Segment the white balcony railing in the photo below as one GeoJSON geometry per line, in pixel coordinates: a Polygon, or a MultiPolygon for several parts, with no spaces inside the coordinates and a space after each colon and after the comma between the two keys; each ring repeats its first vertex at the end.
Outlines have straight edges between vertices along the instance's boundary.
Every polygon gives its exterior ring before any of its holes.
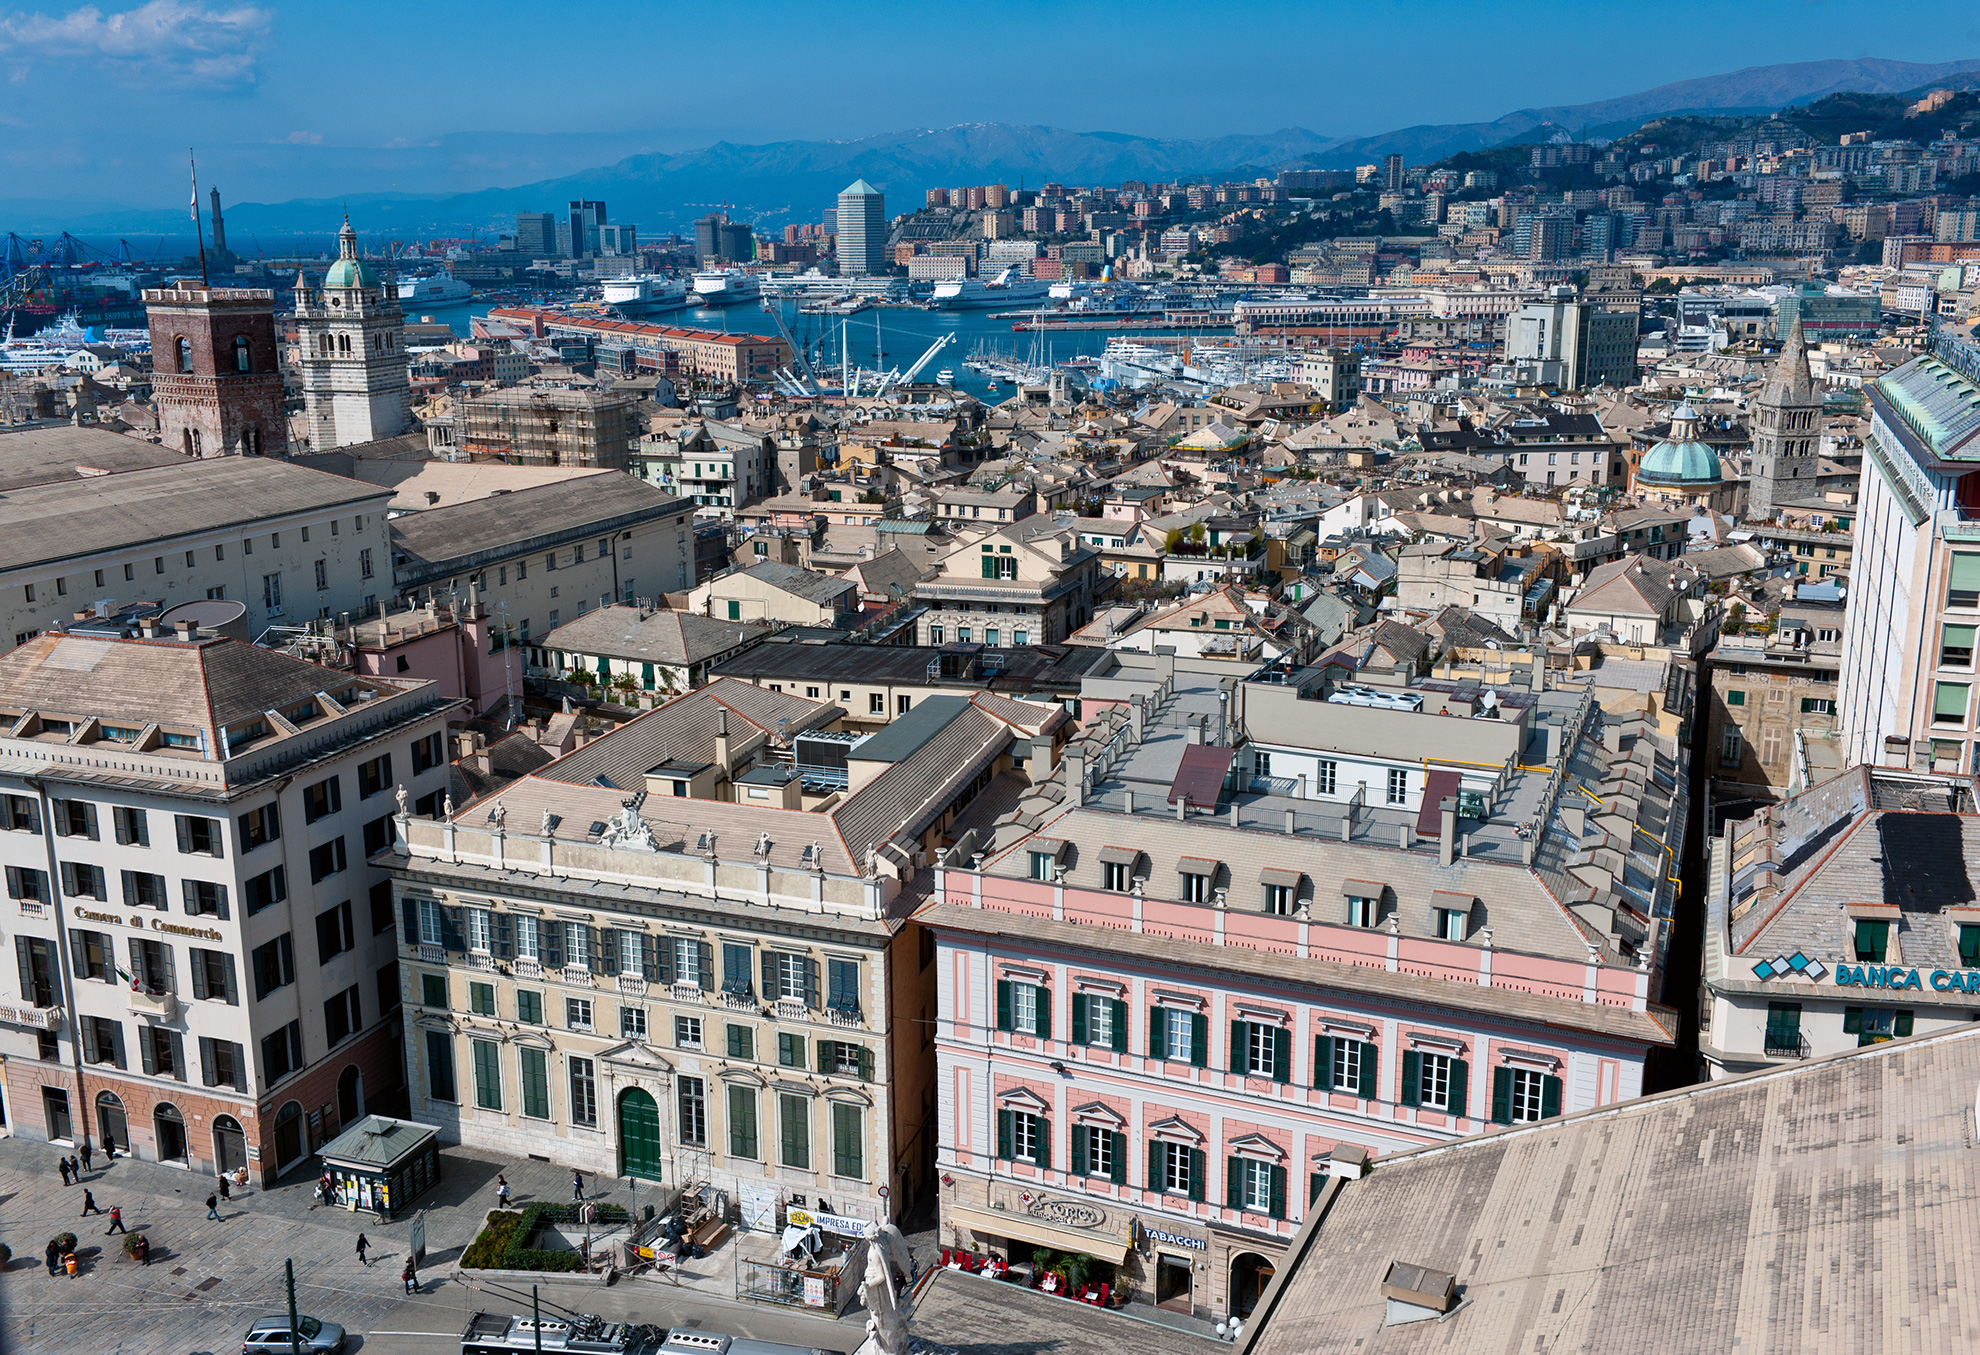
{"type": "Polygon", "coordinates": [[[829,1023],[837,1027],[856,1028],[865,1026],[863,1015],[856,1009],[848,1010],[832,1008],[827,1013],[829,1023]]]}
{"type": "Polygon", "coordinates": [[[48,916],[47,905],[39,899],[23,898],[18,900],[20,913],[25,916],[40,918],[48,916]]]}
{"type": "Polygon", "coordinates": [[[633,997],[645,997],[648,987],[647,981],[642,975],[621,974],[616,977],[617,990],[622,996],[633,997]]]}
{"type": "Polygon", "coordinates": [[[566,985],[590,988],[595,986],[595,979],[588,967],[581,965],[564,965],[561,972],[562,980],[566,985]]]}
{"type": "Polygon", "coordinates": [[[513,975],[518,978],[540,980],[543,976],[543,969],[539,959],[531,957],[518,957],[512,963],[513,975]]]}
{"type": "Polygon", "coordinates": [[[677,982],[671,985],[671,997],[675,1002],[686,1003],[701,1003],[705,995],[698,983],[677,982]]]}
{"type": "Polygon", "coordinates": [[[137,989],[128,989],[127,994],[128,1007],[132,1012],[166,1021],[172,1020],[177,1016],[179,1007],[177,996],[170,993],[151,993],[137,989]]]}
{"type": "Polygon", "coordinates": [[[444,964],[446,960],[445,947],[435,944],[422,942],[417,945],[418,958],[422,963],[433,964],[444,964]]]}
{"type": "Polygon", "coordinates": [[[754,1011],[758,1008],[755,999],[749,994],[737,994],[723,991],[719,996],[719,1005],[730,1010],[743,1011],[754,1011]]]}
{"type": "Polygon", "coordinates": [[[809,1010],[803,1000],[798,998],[778,998],[774,1004],[775,1014],[778,1019],[796,1021],[808,1019],[809,1010]]]}
{"type": "Polygon", "coordinates": [[[473,971],[486,972],[493,972],[498,968],[491,954],[484,952],[469,952],[467,958],[467,968],[473,971]]]}

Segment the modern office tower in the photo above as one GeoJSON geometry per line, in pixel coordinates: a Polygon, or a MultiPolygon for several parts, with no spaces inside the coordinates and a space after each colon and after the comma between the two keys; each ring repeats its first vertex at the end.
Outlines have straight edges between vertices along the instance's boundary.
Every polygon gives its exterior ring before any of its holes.
{"type": "Polygon", "coordinates": [[[887,233],[883,193],[861,178],[839,193],[836,217],[838,242],[837,253],[841,275],[864,276],[884,272],[886,267],[885,252],[887,233]]]}

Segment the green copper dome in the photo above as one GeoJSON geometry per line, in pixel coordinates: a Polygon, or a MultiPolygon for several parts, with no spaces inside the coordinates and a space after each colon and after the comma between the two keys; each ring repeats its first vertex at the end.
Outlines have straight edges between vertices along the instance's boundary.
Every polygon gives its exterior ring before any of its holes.
{"type": "Polygon", "coordinates": [[[377,276],[357,255],[355,231],[346,217],[339,233],[339,258],[327,271],[323,285],[325,289],[342,288],[377,288],[379,284],[377,276]]]}
{"type": "Polygon", "coordinates": [[[1709,446],[1695,439],[1699,417],[1687,403],[1679,406],[1671,421],[1670,437],[1653,445],[1645,454],[1637,468],[1636,479],[1647,483],[1665,485],[1717,484],[1721,479],[1719,457],[1709,446]]]}

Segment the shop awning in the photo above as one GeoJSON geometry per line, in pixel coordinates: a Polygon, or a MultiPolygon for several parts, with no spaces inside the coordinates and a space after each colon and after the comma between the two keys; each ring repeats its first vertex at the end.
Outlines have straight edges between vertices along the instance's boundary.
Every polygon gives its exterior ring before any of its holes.
{"type": "Polygon", "coordinates": [[[1054,1226],[1028,1216],[1001,1210],[980,1210],[953,1204],[944,1204],[945,1220],[988,1237],[1006,1238],[1067,1252],[1084,1253],[1117,1266],[1125,1263],[1129,1247],[1125,1240],[1104,1234],[1054,1226]]]}

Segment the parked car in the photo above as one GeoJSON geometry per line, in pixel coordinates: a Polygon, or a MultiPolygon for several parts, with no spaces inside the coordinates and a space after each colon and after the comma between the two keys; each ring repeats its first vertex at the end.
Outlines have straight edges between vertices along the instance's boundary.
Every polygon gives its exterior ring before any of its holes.
{"type": "Polygon", "coordinates": [[[308,1316],[300,1316],[296,1324],[301,1340],[292,1345],[289,1319],[285,1314],[264,1316],[254,1322],[243,1341],[242,1355],[289,1355],[298,1346],[305,1355],[342,1355],[346,1342],[346,1332],[341,1326],[308,1316]]]}

